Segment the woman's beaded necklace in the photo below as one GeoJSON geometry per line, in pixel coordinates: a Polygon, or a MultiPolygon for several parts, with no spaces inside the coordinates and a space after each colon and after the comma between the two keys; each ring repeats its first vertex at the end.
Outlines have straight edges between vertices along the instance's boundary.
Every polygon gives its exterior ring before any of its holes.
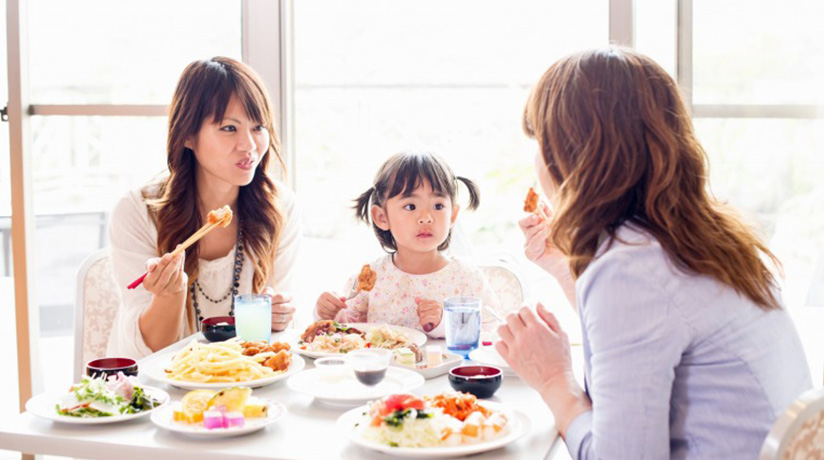
{"type": "Polygon", "coordinates": [[[208,301],[214,304],[218,304],[224,301],[231,296],[231,304],[229,316],[234,316],[234,310],[235,308],[234,299],[238,292],[239,284],[239,280],[244,260],[244,256],[242,240],[243,235],[241,222],[239,220],[235,252],[235,259],[233,269],[233,276],[232,283],[227,293],[220,298],[215,299],[206,294],[203,290],[198,280],[195,280],[190,287],[190,292],[192,296],[192,301],[197,317],[197,327],[200,331],[200,325],[204,318],[199,307],[197,291],[208,301]]]}

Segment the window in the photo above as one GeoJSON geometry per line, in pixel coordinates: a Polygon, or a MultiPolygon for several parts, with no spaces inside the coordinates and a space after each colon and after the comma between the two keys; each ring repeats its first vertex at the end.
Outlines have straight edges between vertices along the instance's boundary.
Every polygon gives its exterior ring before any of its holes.
{"type": "Polygon", "coordinates": [[[427,149],[443,156],[456,173],[476,181],[482,190],[481,207],[477,213],[466,212],[458,219],[474,244],[483,252],[521,252],[522,242],[516,223],[526,189],[533,182],[532,161],[537,146],[522,133],[519,119],[531,87],[555,59],[579,49],[608,44],[608,3],[599,1],[565,2],[530,1],[504,4],[496,1],[414,2],[388,4],[382,1],[342,2],[327,0],[295,3],[295,78],[297,189],[306,213],[310,235],[321,238],[345,240],[353,250],[352,270],[371,257],[362,252],[380,253],[370,228],[354,224],[351,200],[369,187],[381,163],[392,154],[406,149],[427,149]]]}

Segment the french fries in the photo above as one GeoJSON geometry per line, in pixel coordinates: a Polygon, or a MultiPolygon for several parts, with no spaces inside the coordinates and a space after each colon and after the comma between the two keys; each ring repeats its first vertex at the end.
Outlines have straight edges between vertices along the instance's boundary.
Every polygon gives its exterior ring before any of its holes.
{"type": "Polygon", "coordinates": [[[224,342],[205,344],[199,343],[195,339],[173,357],[170,367],[165,370],[167,377],[173,380],[204,383],[245,382],[260,379],[277,373],[270,368],[262,365],[265,360],[275,355],[275,352],[265,352],[250,356],[243,355],[243,348],[238,339],[231,339],[224,342]]]}

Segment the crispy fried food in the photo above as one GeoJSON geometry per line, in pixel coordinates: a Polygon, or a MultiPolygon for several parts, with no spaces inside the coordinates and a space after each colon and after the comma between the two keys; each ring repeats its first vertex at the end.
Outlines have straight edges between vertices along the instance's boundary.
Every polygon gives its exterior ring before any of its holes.
{"type": "Polygon", "coordinates": [[[530,187],[524,203],[524,211],[532,213],[537,211],[538,207],[539,200],[539,196],[532,187],[530,187]]]}
{"type": "Polygon", "coordinates": [[[357,291],[371,291],[375,284],[377,277],[377,273],[371,269],[370,265],[368,263],[362,267],[362,269],[358,277],[358,284],[356,288],[357,291]]]}
{"type": "Polygon", "coordinates": [[[233,217],[233,213],[231,209],[228,205],[224,205],[222,208],[216,209],[209,212],[207,218],[207,222],[210,224],[217,224],[218,227],[227,227],[231,222],[233,217]]]}
{"type": "Polygon", "coordinates": [[[287,370],[291,363],[292,357],[290,352],[284,349],[279,352],[262,363],[265,366],[270,368],[274,371],[282,371],[287,370]]]}

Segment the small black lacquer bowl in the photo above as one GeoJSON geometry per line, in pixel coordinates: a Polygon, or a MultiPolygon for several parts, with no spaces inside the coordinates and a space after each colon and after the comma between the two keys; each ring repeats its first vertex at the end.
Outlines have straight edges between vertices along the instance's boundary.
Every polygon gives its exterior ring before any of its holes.
{"type": "Polygon", "coordinates": [[[235,318],[230,316],[223,316],[219,317],[213,317],[204,319],[201,323],[201,329],[202,333],[207,340],[211,342],[218,342],[227,340],[236,336],[236,331],[235,318]]]}
{"type": "Polygon", "coordinates": [[[87,363],[85,369],[86,375],[93,378],[97,378],[101,377],[106,378],[115,375],[120,372],[127,376],[138,376],[138,366],[136,361],[130,358],[112,357],[93,359],[87,363]]]}
{"type": "Polygon", "coordinates": [[[450,385],[454,390],[470,393],[479,398],[489,398],[500,388],[503,378],[503,373],[501,369],[493,366],[471,365],[466,365],[453,368],[449,371],[448,378],[450,385]]]}

